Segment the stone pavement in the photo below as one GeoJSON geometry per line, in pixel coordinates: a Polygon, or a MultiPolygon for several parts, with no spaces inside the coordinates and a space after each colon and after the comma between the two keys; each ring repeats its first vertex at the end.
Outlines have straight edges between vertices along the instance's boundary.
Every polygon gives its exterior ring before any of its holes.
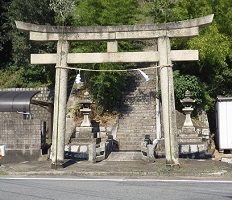
{"type": "Polygon", "coordinates": [[[232,179],[232,164],[215,160],[208,159],[210,160],[184,159],[180,159],[180,165],[178,168],[177,166],[172,168],[166,167],[165,161],[164,157],[159,159],[156,159],[156,161],[152,163],[145,162],[140,160],[134,161],[109,161],[105,160],[101,162],[96,163],[92,163],[87,161],[83,161],[65,160],[64,168],[58,169],[51,169],[51,161],[29,161],[18,163],[12,163],[1,165],[0,170],[5,171],[10,176],[38,176],[36,175],[45,176],[78,176],[85,177],[114,176],[127,177],[160,178],[164,177],[172,178],[170,177],[181,178],[200,178],[204,177],[211,178],[215,178],[232,179]]]}

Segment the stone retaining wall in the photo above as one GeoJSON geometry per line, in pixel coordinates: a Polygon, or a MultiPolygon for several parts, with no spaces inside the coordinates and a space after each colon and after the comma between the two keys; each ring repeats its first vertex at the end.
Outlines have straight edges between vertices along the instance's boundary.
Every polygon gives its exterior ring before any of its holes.
{"type": "MultiPolygon", "coordinates": [[[[49,110],[48,106],[42,106],[30,104],[30,114],[25,114],[14,112],[0,112],[0,145],[5,145],[6,155],[2,158],[1,163],[8,162],[16,162],[28,160],[37,160],[41,154],[41,144],[45,142],[45,135],[42,142],[42,132],[43,127],[40,125],[44,122],[46,122],[46,127],[43,134],[48,134],[48,137],[51,137],[52,130],[52,120],[51,110],[49,110]]],[[[52,102],[53,96],[53,92],[51,92],[49,88],[43,87],[39,88],[8,88],[0,89],[0,91],[41,91],[37,94],[32,99],[44,102],[52,102]]]]}
{"type": "Polygon", "coordinates": [[[2,159],[3,162],[13,162],[25,160],[32,160],[37,159],[40,154],[41,150],[41,129],[40,120],[37,119],[33,120],[18,120],[15,119],[11,120],[0,120],[0,145],[5,145],[5,149],[6,151],[5,155],[2,159]]]}
{"type": "MultiPolygon", "coordinates": [[[[36,105],[31,104],[30,106],[31,114],[29,115],[24,115],[19,113],[13,112],[0,112],[0,120],[6,120],[4,119],[13,120],[32,119],[38,119],[46,122],[46,131],[50,138],[51,136],[52,131],[51,124],[51,114],[48,108],[49,107],[36,105]]],[[[41,87],[39,88],[8,88],[0,89],[0,91],[40,91],[40,93],[36,94],[32,99],[41,101],[46,102],[52,102],[53,100],[54,95],[53,91],[46,87],[41,87]]]]}

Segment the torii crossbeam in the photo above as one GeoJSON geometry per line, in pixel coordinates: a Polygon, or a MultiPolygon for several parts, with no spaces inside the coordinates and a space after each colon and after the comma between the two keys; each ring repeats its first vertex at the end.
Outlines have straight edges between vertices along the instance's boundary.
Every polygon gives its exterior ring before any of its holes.
{"type": "Polygon", "coordinates": [[[31,64],[56,64],[56,75],[54,107],[53,137],[52,142],[52,167],[55,168],[61,167],[64,161],[64,148],[65,128],[66,120],[65,116],[67,95],[67,69],[65,69],[68,64],[89,63],[103,63],[144,62],[159,63],[160,69],[162,104],[163,124],[165,141],[166,161],[167,165],[175,165],[179,164],[179,159],[177,136],[173,79],[173,72],[171,66],[173,61],[194,61],[198,60],[198,50],[171,50],[170,42],[170,38],[191,37],[196,37],[199,33],[199,27],[207,26],[211,24],[213,19],[213,14],[204,17],[176,22],[172,22],[164,24],[160,24],[119,26],[108,26],[60,27],[33,24],[16,21],[17,28],[25,31],[29,31],[30,35],[30,40],[41,41],[58,41],[57,54],[31,54],[31,64]],[[158,51],[148,52],[118,52],[118,41],[123,40],[144,40],[153,39],[158,40],[158,51]],[[107,41],[107,52],[103,53],[69,53],[69,43],[72,41],[107,41]]]}

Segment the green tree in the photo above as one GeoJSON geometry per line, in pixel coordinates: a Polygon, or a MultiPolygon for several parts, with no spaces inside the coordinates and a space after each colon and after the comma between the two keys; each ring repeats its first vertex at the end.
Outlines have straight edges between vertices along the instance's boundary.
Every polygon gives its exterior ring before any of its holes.
{"type": "Polygon", "coordinates": [[[38,48],[45,51],[50,49],[51,47],[45,43],[36,43],[29,40],[28,33],[24,33],[16,29],[15,20],[20,21],[37,24],[54,24],[54,14],[51,10],[49,6],[49,0],[43,0],[39,1],[33,0],[24,2],[19,0],[13,0],[8,4],[8,8],[7,15],[8,21],[7,25],[11,30],[8,34],[12,44],[12,57],[16,65],[19,66],[29,65],[30,53],[36,52],[38,48]]]}
{"type": "Polygon", "coordinates": [[[175,12],[177,1],[169,0],[145,0],[141,5],[141,16],[140,20],[145,23],[147,22],[150,23],[164,23],[172,21],[175,21],[176,13],[178,12],[175,12]]]}
{"type": "Polygon", "coordinates": [[[189,1],[190,5],[186,6],[188,13],[192,13],[193,17],[199,17],[206,14],[215,13],[215,17],[212,25],[205,29],[202,29],[199,36],[189,40],[183,45],[183,43],[175,43],[175,45],[180,46],[176,48],[198,49],[200,54],[200,58],[199,62],[191,63],[187,65],[176,64],[177,68],[181,71],[182,74],[188,74],[195,75],[206,85],[205,96],[205,109],[210,110],[214,109],[214,102],[217,95],[222,95],[227,96],[232,94],[232,88],[227,87],[232,84],[231,79],[231,47],[231,31],[226,28],[225,27],[232,23],[232,17],[227,15],[227,11],[231,11],[231,4],[227,1],[207,1],[199,0],[197,1],[189,1]]]}
{"type": "MultiPolygon", "coordinates": [[[[110,0],[86,0],[80,2],[75,13],[73,17],[73,21],[75,26],[94,26],[117,25],[124,25],[133,24],[137,21],[138,5],[138,0],[120,0],[116,1],[110,0]]],[[[119,72],[86,72],[84,76],[86,85],[89,89],[95,100],[98,106],[102,108],[101,111],[107,110],[112,111],[118,108],[124,89],[126,76],[125,77],[125,73],[119,72]]],[[[106,52],[107,47],[106,42],[80,42],[72,44],[72,52],[106,52]]],[[[108,69],[124,69],[129,65],[123,64],[93,64],[91,65],[82,65],[82,67],[87,68],[103,70],[108,69]]],[[[119,51],[129,51],[132,49],[140,48],[139,44],[135,42],[127,42],[123,41],[119,43],[119,51]]]]}
{"type": "Polygon", "coordinates": [[[6,24],[7,20],[6,14],[7,12],[7,7],[6,5],[8,4],[9,0],[4,0],[0,1],[0,64],[0,69],[8,62],[10,61],[9,55],[11,51],[11,46],[9,42],[8,41],[7,33],[9,30],[5,24],[6,24]]]}
{"type": "MultiPolygon", "coordinates": [[[[167,10],[171,10],[171,15],[166,15],[168,21],[189,19],[203,16],[214,13],[215,15],[213,24],[207,28],[200,29],[200,36],[190,39],[179,39],[172,40],[172,49],[198,49],[200,54],[200,59],[198,62],[182,63],[175,63],[175,69],[178,69],[181,76],[193,75],[199,78],[200,82],[204,83],[206,88],[205,93],[205,99],[209,100],[204,102],[207,109],[213,108],[213,102],[216,96],[220,94],[225,95],[230,95],[231,93],[230,89],[224,86],[232,84],[230,76],[231,72],[231,40],[232,32],[230,28],[232,23],[232,17],[229,13],[231,12],[232,6],[229,1],[217,0],[190,0],[188,1],[182,0],[176,1],[165,1],[170,3],[165,5],[167,10]]],[[[149,0],[152,2],[159,3],[159,0],[149,0]]]]}
{"type": "MultiPolygon", "coordinates": [[[[158,0],[146,0],[144,8],[145,12],[150,18],[148,21],[163,23],[171,21],[176,21],[200,17],[214,13],[214,17],[213,24],[206,28],[201,28],[199,36],[194,38],[186,39],[172,39],[172,49],[199,49],[199,62],[180,62],[174,63],[174,70],[179,70],[174,73],[175,90],[176,96],[177,108],[181,109],[180,100],[183,98],[185,90],[188,89],[193,93],[193,98],[197,99],[196,105],[198,109],[202,108],[207,111],[210,119],[213,119],[215,115],[214,110],[214,103],[217,95],[230,96],[232,95],[232,45],[232,14],[231,16],[232,8],[231,1],[221,0],[168,0],[164,1],[158,0]]],[[[214,119],[211,125],[212,130],[215,128],[214,119]]]]}
{"type": "Polygon", "coordinates": [[[13,0],[10,1],[6,1],[4,5],[4,13],[1,14],[5,17],[2,27],[4,27],[5,33],[1,29],[1,33],[4,33],[4,40],[7,45],[8,46],[4,46],[3,52],[7,52],[8,59],[6,63],[1,65],[2,73],[6,73],[7,70],[12,73],[17,77],[17,74],[20,74],[20,79],[12,79],[12,83],[8,82],[1,86],[5,87],[9,86],[14,87],[23,87],[36,86],[49,83],[53,76],[53,68],[44,68],[40,66],[36,66],[30,65],[30,53],[38,53],[38,48],[40,53],[43,52],[50,52],[54,51],[54,44],[38,43],[29,41],[28,33],[24,33],[16,29],[15,20],[39,24],[54,24],[54,14],[49,7],[49,0],[43,0],[39,1],[33,0],[29,1],[13,0]]]}
{"type": "Polygon", "coordinates": [[[74,16],[75,18],[75,25],[88,26],[92,26],[96,25],[97,26],[102,25],[100,26],[109,25],[123,25],[134,24],[136,21],[138,13],[138,7],[139,5],[137,0],[119,0],[115,1],[111,0],[86,0],[84,1],[80,1],[80,3],[77,8],[77,10],[74,16]]]}
{"type": "Polygon", "coordinates": [[[180,101],[181,100],[185,98],[185,93],[188,89],[191,93],[191,98],[195,100],[195,102],[194,107],[197,109],[194,111],[198,112],[202,107],[205,103],[206,99],[205,98],[205,88],[206,90],[204,83],[201,82],[199,78],[193,75],[185,74],[187,75],[181,75],[179,71],[180,70],[175,70],[173,74],[174,74],[174,78],[175,92],[177,109],[180,110],[182,110],[183,106],[180,101]]]}

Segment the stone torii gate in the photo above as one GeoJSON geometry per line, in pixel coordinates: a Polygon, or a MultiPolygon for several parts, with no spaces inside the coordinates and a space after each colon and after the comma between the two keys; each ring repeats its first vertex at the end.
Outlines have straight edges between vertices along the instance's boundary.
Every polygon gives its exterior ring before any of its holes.
{"type": "Polygon", "coordinates": [[[31,54],[31,64],[56,64],[56,70],[54,112],[53,132],[52,147],[52,168],[57,168],[62,167],[64,160],[64,145],[66,118],[65,114],[66,110],[67,92],[67,64],[90,63],[100,63],[145,62],[158,63],[160,67],[161,94],[162,100],[162,107],[164,134],[165,139],[166,165],[175,165],[179,164],[179,158],[177,136],[177,132],[175,108],[172,62],[175,61],[194,61],[198,60],[198,50],[171,50],[170,42],[170,38],[193,37],[199,35],[199,27],[203,27],[211,24],[213,19],[213,14],[204,17],[181,21],[162,24],[136,25],[85,27],[59,27],[33,24],[16,21],[17,28],[25,31],[29,31],[30,35],[30,40],[39,41],[57,41],[57,53],[53,54],[31,54]],[[146,52],[118,52],[118,41],[123,40],[143,40],[158,39],[158,51],[146,52]],[[107,52],[101,53],[69,53],[69,43],[72,41],[107,41],[107,52]]]}

